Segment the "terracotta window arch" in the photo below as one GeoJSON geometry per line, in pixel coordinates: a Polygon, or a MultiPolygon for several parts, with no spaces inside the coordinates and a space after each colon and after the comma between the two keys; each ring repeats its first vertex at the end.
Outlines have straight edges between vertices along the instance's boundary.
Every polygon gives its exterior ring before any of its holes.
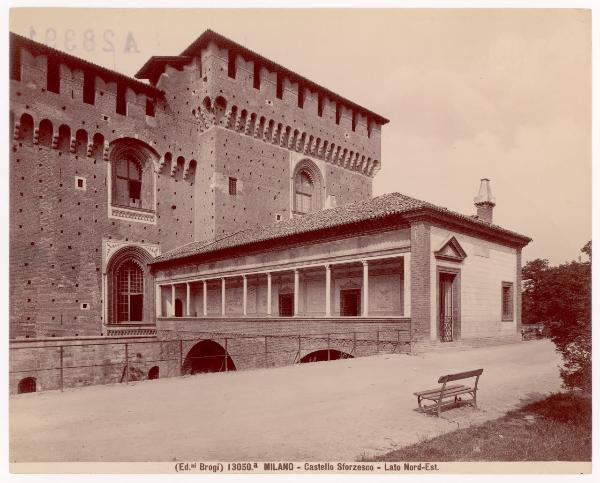
{"type": "Polygon", "coordinates": [[[305,214],[322,209],[323,183],[321,173],[317,166],[311,160],[304,160],[294,169],[293,184],[293,211],[297,214],[305,214]]]}
{"type": "Polygon", "coordinates": [[[125,324],[152,323],[154,316],[154,286],[153,277],[147,266],[153,257],[144,249],[137,246],[126,246],[121,248],[111,256],[106,268],[107,284],[107,324],[125,324]]]}

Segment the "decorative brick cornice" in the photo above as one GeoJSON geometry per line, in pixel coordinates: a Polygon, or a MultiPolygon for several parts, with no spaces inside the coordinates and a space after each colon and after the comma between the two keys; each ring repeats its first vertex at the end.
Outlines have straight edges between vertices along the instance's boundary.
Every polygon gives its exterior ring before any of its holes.
{"type": "Polygon", "coordinates": [[[344,147],[331,141],[297,129],[272,119],[268,119],[253,112],[249,112],[234,105],[221,112],[217,111],[212,102],[193,110],[201,132],[208,130],[213,126],[220,126],[266,143],[272,144],[321,159],[327,162],[369,177],[374,177],[380,169],[380,161],[356,151],[344,147]]]}

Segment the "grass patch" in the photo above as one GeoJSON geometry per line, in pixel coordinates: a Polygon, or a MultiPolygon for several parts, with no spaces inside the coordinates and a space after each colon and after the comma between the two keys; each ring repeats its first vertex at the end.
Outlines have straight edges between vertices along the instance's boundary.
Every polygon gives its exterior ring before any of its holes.
{"type": "Polygon", "coordinates": [[[566,393],[558,393],[510,412],[501,418],[468,428],[461,429],[372,458],[373,461],[591,461],[592,423],[591,396],[566,393]]]}

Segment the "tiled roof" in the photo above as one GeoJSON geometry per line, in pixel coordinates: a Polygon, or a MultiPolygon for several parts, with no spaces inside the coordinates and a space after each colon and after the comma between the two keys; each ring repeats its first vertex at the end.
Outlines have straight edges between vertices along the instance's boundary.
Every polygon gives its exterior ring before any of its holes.
{"type": "Polygon", "coordinates": [[[399,193],[389,193],[367,200],[358,201],[334,208],[319,211],[265,226],[258,226],[227,234],[219,238],[213,240],[194,242],[179,247],[156,257],[152,263],[158,263],[193,256],[207,254],[227,249],[245,246],[256,243],[286,238],[296,235],[320,231],[360,222],[416,212],[423,209],[444,215],[487,231],[491,230],[497,234],[516,238],[524,244],[528,243],[530,239],[522,235],[482,221],[476,218],[460,214],[421,200],[416,199],[399,193]]]}

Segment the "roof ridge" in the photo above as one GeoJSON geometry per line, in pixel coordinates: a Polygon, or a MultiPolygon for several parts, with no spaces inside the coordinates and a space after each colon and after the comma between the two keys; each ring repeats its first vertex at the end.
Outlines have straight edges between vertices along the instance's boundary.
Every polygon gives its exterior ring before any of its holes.
{"type": "Polygon", "coordinates": [[[188,244],[155,258],[155,262],[160,262],[206,254],[232,248],[238,248],[254,244],[268,242],[321,231],[338,229],[339,227],[378,220],[392,217],[396,215],[405,216],[418,213],[424,209],[451,218],[457,223],[465,222],[485,230],[491,230],[498,235],[515,239],[516,243],[529,242],[529,238],[516,232],[498,226],[474,219],[469,216],[448,209],[398,192],[390,192],[368,199],[357,200],[337,207],[321,210],[286,220],[265,225],[256,224],[256,226],[230,233],[205,245],[192,247],[188,244]]]}

